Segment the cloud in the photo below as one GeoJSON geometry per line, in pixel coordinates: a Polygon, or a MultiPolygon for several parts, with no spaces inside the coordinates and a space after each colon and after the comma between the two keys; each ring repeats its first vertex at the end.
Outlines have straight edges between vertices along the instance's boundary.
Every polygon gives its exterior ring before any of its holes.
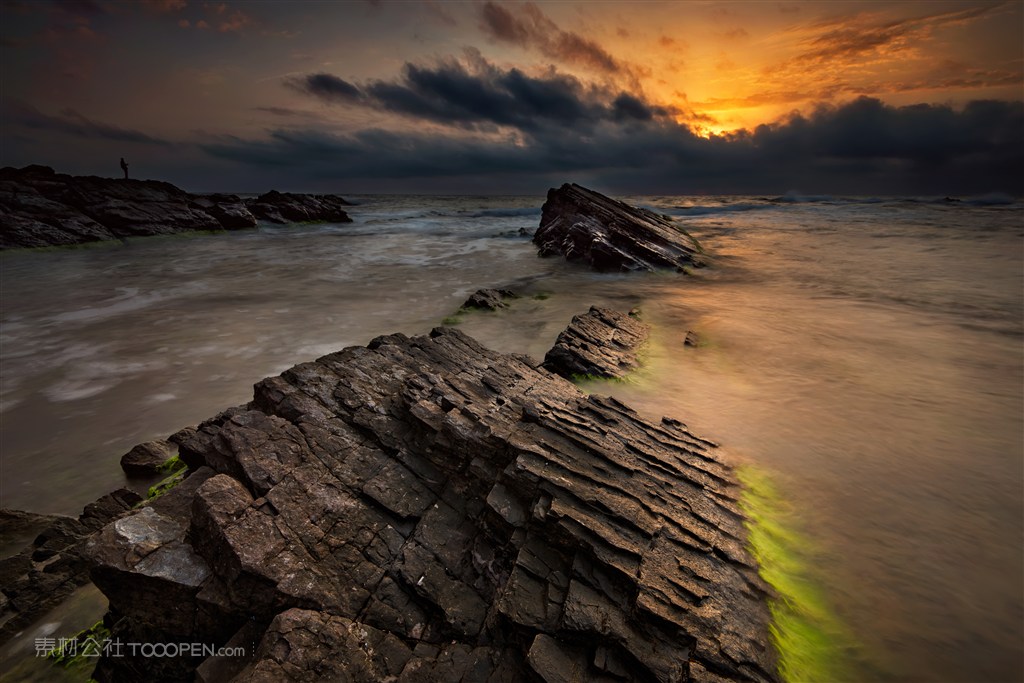
{"type": "Polygon", "coordinates": [[[963,10],[957,10],[903,19],[878,22],[870,14],[817,24],[818,33],[805,42],[805,51],[797,57],[797,62],[809,62],[817,64],[831,63],[835,60],[847,60],[858,59],[872,53],[894,54],[914,50],[914,46],[922,44],[938,26],[964,25],[982,17],[997,9],[1000,5],[987,5],[963,10]]]}
{"type": "Polygon", "coordinates": [[[291,79],[286,81],[287,86],[329,102],[357,100],[362,94],[357,87],[338,77],[325,73],[309,74],[299,79],[291,79]]]}
{"type": "Polygon", "coordinates": [[[590,126],[601,120],[644,121],[671,113],[668,109],[647,103],[640,96],[608,88],[582,84],[576,77],[551,70],[544,76],[531,76],[515,68],[504,70],[485,60],[478,52],[470,50],[464,63],[449,58],[432,67],[405,63],[402,77],[394,81],[374,81],[357,86],[331,74],[319,73],[285,81],[288,86],[327,102],[373,107],[404,116],[428,120],[452,126],[482,130],[507,125],[524,131],[549,126],[590,126]]]}
{"type": "Polygon", "coordinates": [[[627,68],[597,43],[574,32],[562,30],[533,3],[523,5],[522,16],[518,17],[504,7],[488,0],[480,8],[481,27],[487,35],[496,40],[526,47],[533,47],[549,58],[611,74],[627,72],[627,68]]]}
{"type": "Polygon", "coordinates": [[[113,125],[94,121],[89,119],[73,109],[64,109],[56,116],[47,115],[27,103],[14,100],[4,105],[1,116],[7,125],[12,124],[31,129],[61,133],[77,137],[165,146],[173,144],[168,141],[153,137],[142,132],[113,125]]]}
{"type": "Polygon", "coordinates": [[[166,13],[177,12],[187,7],[187,0],[139,0],[139,3],[147,9],[156,13],[166,13]]]}
{"type": "Polygon", "coordinates": [[[244,165],[288,170],[308,180],[353,179],[392,183],[409,190],[428,185],[459,191],[461,184],[492,177],[493,191],[540,192],[548,185],[571,179],[603,183],[622,192],[681,193],[697,191],[780,193],[795,188],[810,192],[892,194],[896,193],[943,194],[1000,191],[1021,193],[1024,174],[1024,103],[976,101],[959,111],[936,105],[888,106],[875,99],[861,98],[837,107],[821,107],[808,116],[796,116],[752,131],[703,139],[667,117],[643,117],[643,107],[623,97],[618,110],[632,113],[628,121],[605,117],[589,129],[536,127],[518,135],[406,132],[374,129],[339,136],[308,128],[278,129],[262,140],[229,139],[201,145],[208,155],[244,165]]]}

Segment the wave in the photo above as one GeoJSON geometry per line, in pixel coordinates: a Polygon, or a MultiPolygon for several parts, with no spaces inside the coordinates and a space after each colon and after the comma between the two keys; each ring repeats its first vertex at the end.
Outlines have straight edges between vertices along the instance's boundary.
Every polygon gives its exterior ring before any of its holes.
{"type": "Polygon", "coordinates": [[[541,207],[525,207],[523,208],[506,208],[484,209],[468,214],[463,214],[464,217],[475,218],[489,217],[502,218],[507,218],[524,216],[541,215],[541,207]]]}
{"type": "Polygon", "coordinates": [[[766,200],[775,203],[810,203],[833,202],[837,200],[833,195],[805,195],[793,190],[791,190],[781,196],[766,200]]]}
{"type": "Polygon", "coordinates": [[[771,204],[759,204],[744,202],[737,202],[739,203],[714,206],[682,206],[654,209],[655,213],[665,213],[672,216],[683,217],[709,215],[725,213],[772,209],[778,208],[771,204]]]}

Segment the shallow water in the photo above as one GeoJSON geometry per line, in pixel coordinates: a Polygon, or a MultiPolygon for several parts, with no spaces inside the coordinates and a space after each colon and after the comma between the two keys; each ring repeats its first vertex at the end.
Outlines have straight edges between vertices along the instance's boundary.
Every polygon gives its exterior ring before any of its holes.
{"type": "Polygon", "coordinates": [[[0,505],[67,514],[123,482],[116,460],[135,443],[167,434],[250,398],[252,383],[301,361],[390,332],[423,333],[452,313],[473,289],[507,285],[525,294],[508,311],[465,315],[461,328],[493,348],[542,356],[571,316],[594,304],[640,309],[655,329],[644,369],[630,382],[589,386],[621,398],[645,414],[678,416],[737,461],[755,463],[775,477],[814,545],[815,571],[837,612],[864,647],[856,677],[861,680],[1018,680],[1022,678],[1024,431],[1022,204],[993,198],[973,203],[850,198],[634,197],[629,200],[673,215],[717,256],[716,264],[694,275],[597,275],[554,259],[541,259],[516,229],[536,227],[542,198],[358,197],[352,225],[261,229],[244,233],[139,240],[123,247],[2,255],[0,505]],[[687,329],[701,335],[699,348],[681,346],[687,329]]]}

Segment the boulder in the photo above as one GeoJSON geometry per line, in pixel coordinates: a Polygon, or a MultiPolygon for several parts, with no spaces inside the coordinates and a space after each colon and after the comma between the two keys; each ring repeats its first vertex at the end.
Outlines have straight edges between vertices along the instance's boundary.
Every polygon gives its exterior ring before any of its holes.
{"type": "Polygon", "coordinates": [[[634,207],[575,184],[564,184],[561,188],[549,190],[542,212],[540,225],[533,238],[541,256],[560,255],[571,261],[581,261],[600,271],[650,271],[658,269],[682,270],[704,264],[703,251],[698,242],[667,217],[642,208],[634,207]]]}
{"type": "Polygon", "coordinates": [[[504,299],[517,298],[517,295],[512,291],[504,289],[480,289],[470,296],[462,306],[462,308],[471,309],[481,309],[494,311],[508,306],[504,299]]]}
{"type": "Polygon", "coordinates": [[[525,357],[492,352],[457,330],[441,327],[424,336],[390,335],[305,363],[256,384],[253,401],[175,435],[182,459],[198,470],[165,496],[106,525],[89,543],[92,580],[109,598],[113,636],[128,642],[260,643],[243,662],[220,658],[101,658],[98,680],[177,679],[256,681],[371,680],[428,681],[616,680],[621,681],[775,681],[775,655],[768,639],[768,589],[748,552],[736,478],[711,445],[674,420],[650,422],[614,399],[590,396],[525,357]],[[176,497],[175,505],[157,506],[166,497],[176,497]]]}
{"type": "Polygon", "coordinates": [[[349,202],[336,195],[319,195],[286,193],[271,191],[246,202],[248,208],[257,218],[275,223],[304,222],[352,222],[343,207],[350,206],[349,202]]]}
{"type": "Polygon", "coordinates": [[[639,321],[636,317],[604,308],[591,307],[588,313],[575,316],[568,327],[558,336],[554,345],[545,356],[544,367],[553,372],[569,379],[586,376],[604,378],[621,378],[638,367],[637,352],[648,337],[649,326],[639,321]]]}
{"type": "Polygon", "coordinates": [[[166,461],[175,455],[177,451],[177,446],[167,441],[159,440],[142,443],[135,446],[121,457],[120,462],[123,471],[130,476],[154,476],[160,474],[166,461]]]}

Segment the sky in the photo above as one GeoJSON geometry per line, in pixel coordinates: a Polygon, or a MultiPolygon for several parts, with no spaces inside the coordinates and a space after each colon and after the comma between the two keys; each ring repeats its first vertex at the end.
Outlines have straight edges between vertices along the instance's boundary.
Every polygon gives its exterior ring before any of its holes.
{"type": "Polygon", "coordinates": [[[124,156],[134,177],[162,179],[193,191],[261,192],[272,189],[348,193],[538,194],[570,180],[606,191],[635,194],[919,194],[923,195],[1024,194],[1024,1],[792,1],[704,2],[304,1],[197,2],[192,0],[140,0],[136,2],[3,0],[0,27],[0,166],[48,165],[63,173],[116,176],[124,156]]]}

